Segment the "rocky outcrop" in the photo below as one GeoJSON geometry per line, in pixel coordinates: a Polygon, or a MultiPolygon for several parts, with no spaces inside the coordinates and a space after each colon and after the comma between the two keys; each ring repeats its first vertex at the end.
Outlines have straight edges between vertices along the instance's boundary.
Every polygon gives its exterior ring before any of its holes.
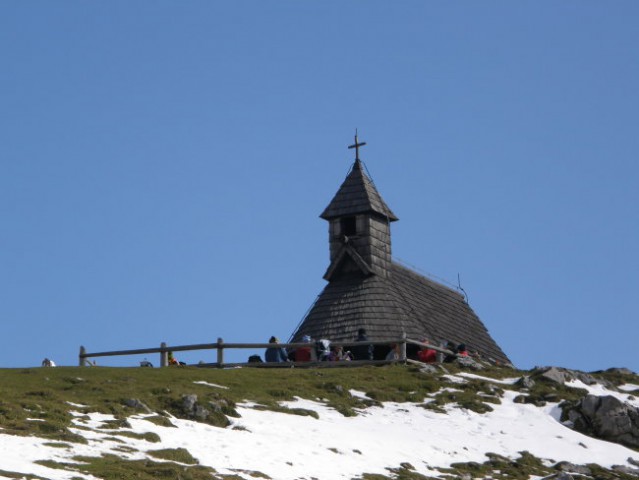
{"type": "Polygon", "coordinates": [[[589,435],[635,448],[639,448],[639,409],[627,404],[612,396],[603,396],[587,395],[575,405],[569,408],[564,412],[574,429],[589,435]]]}
{"type": "Polygon", "coordinates": [[[560,473],[553,474],[549,476],[543,477],[542,480],[576,480],[575,477],[566,472],[558,472],[560,473]]]}
{"type": "Polygon", "coordinates": [[[226,399],[220,398],[210,399],[205,403],[198,399],[197,394],[188,394],[182,396],[180,400],[172,403],[173,408],[171,412],[178,417],[197,421],[220,427],[226,427],[230,425],[229,416],[236,417],[240,416],[236,410],[234,404],[226,399]]]}
{"type": "Polygon", "coordinates": [[[466,357],[460,356],[456,358],[456,362],[459,366],[473,370],[483,370],[484,366],[470,357],[466,357]]]}
{"type": "Polygon", "coordinates": [[[201,421],[206,421],[208,418],[211,412],[198,403],[198,398],[196,394],[192,394],[182,396],[182,408],[184,412],[189,417],[196,420],[201,421]]]}
{"type": "Polygon", "coordinates": [[[562,461],[555,465],[556,469],[562,472],[570,473],[574,473],[582,475],[591,475],[592,471],[588,466],[584,465],[579,465],[566,461],[562,461]]]}
{"type": "Polygon", "coordinates": [[[586,385],[593,385],[598,383],[607,387],[613,386],[610,382],[600,379],[595,378],[593,375],[583,372],[556,367],[538,367],[532,372],[532,376],[538,378],[557,383],[563,384],[577,379],[586,385]]]}
{"type": "Polygon", "coordinates": [[[145,404],[138,399],[132,398],[133,399],[128,399],[124,400],[124,404],[128,407],[133,408],[137,410],[141,410],[145,412],[146,413],[153,413],[151,409],[145,404]]]}

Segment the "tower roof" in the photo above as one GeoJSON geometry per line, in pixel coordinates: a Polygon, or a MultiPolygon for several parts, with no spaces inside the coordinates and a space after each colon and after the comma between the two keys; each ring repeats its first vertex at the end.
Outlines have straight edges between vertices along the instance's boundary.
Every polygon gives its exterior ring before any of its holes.
{"type": "Polygon", "coordinates": [[[376,213],[387,218],[390,222],[398,220],[398,219],[383,200],[369,176],[364,172],[362,162],[358,159],[356,159],[350,172],[329,204],[322,213],[320,217],[327,220],[338,217],[354,215],[364,213],[376,213]]]}

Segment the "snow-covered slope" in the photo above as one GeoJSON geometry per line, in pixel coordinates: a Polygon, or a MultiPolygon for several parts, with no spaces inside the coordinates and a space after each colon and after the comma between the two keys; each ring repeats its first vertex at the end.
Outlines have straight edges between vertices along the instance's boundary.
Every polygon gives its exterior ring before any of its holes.
{"type": "MultiPolygon", "coordinates": [[[[72,467],[52,468],[36,463],[45,460],[72,465],[76,456],[99,456],[108,452],[129,459],[145,459],[149,450],[184,448],[203,465],[212,467],[220,474],[234,474],[247,479],[254,478],[249,472],[260,472],[274,479],[286,480],[315,478],[320,480],[351,479],[366,473],[389,474],[388,468],[396,468],[407,461],[416,472],[433,477],[440,476],[440,470],[456,462],[485,462],[488,451],[514,459],[523,451],[528,451],[549,466],[563,460],[576,464],[595,463],[607,468],[617,465],[635,468],[628,459],[639,460],[639,453],[623,446],[585,436],[563,425],[559,420],[560,412],[555,402],[542,407],[514,402],[517,392],[505,390],[500,403],[493,406],[494,410],[483,415],[448,404],[443,413],[423,408],[423,404],[389,403],[360,410],[357,416],[346,417],[321,402],[299,399],[293,402],[282,402],[282,406],[317,411],[318,418],[264,410],[247,402],[237,406],[239,416],[227,429],[171,417],[172,426],[160,426],[147,420],[148,414],[133,415],[125,431],[157,434],[162,442],[154,443],[140,438],[114,437],[114,428],[103,428],[112,416],[96,413],[75,415],[73,432],[87,438],[88,444],[69,444],[63,448],[41,438],[11,436],[0,433],[0,471],[36,475],[43,478],[66,480],[95,477],[75,471],[72,467]]],[[[578,385],[596,395],[614,394],[633,406],[639,406],[639,401],[621,391],[612,392],[601,386],[578,385]]],[[[459,383],[479,376],[461,373],[450,377],[459,383]]],[[[86,407],[70,403],[69,411],[77,411],[86,407]]],[[[486,381],[508,383],[513,381],[486,379],[486,381]]],[[[363,392],[351,391],[353,396],[364,396],[363,392]]],[[[211,389],[224,386],[210,384],[211,389]]]]}

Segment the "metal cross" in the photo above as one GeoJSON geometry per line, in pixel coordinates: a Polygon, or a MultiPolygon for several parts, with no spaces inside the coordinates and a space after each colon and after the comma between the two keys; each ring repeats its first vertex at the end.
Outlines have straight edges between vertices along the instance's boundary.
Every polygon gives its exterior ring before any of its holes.
{"type": "Polygon", "coordinates": [[[355,148],[356,152],[356,160],[359,161],[359,147],[367,145],[366,144],[366,142],[363,142],[359,143],[358,140],[357,130],[356,129],[355,138],[355,143],[352,145],[348,146],[349,149],[355,148]]]}

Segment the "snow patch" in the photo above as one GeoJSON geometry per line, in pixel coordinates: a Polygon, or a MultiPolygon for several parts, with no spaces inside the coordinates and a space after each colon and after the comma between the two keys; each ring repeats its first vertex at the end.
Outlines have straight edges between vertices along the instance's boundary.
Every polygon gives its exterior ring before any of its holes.
{"type": "Polygon", "coordinates": [[[225,389],[229,390],[229,387],[212,383],[211,383],[204,381],[195,381],[192,383],[197,384],[204,385],[216,388],[225,389]]]}
{"type": "Polygon", "coordinates": [[[457,375],[446,374],[442,376],[451,382],[460,384],[467,383],[467,379],[462,378],[461,379],[459,375],[457,375]]]}
{"type": "Polygon", "coordinates": [[[353,389],[352,389],[348,391],[353,397],[367,400],[371,400],[370,397],[367,396],[365,392],[360,391],[353,389]]]}
{"type": "Polygon", "coordinates": [[[498,379],[482,376],[475,374],[465,372],[461,372],[456,376],[460,376],[465,378],[476,379],[494,383],[508,385],[512,385],[516,383],[521,377],[498,379]]]}

